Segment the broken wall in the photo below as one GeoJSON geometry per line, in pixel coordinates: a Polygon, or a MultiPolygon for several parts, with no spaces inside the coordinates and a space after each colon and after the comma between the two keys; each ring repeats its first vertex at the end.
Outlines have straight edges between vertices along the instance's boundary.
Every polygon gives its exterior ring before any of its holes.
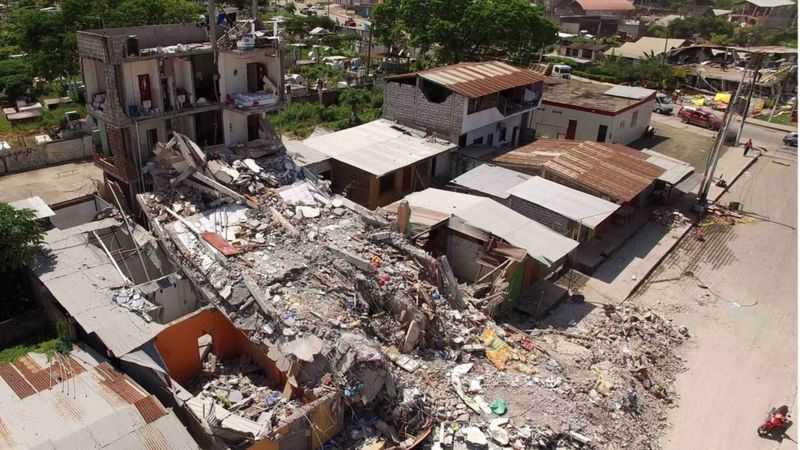
{"type": "Polygon", "coordinates": [[[263,346],[252,343],[243,331],[236,328],[224,314],[215,308],[206,308],[171,324],[155,337],[155,344],[169,371],[171,377],[182,385],[186,385],[189,381],[202,367],[198,347],[198,338],[209,333],[212,338],[212,353],[222,360],[245,354],[251,357],[253,362],[262,368],[270,380],[276,381],[276,386],[283,387],[287,378],[267,356],[267,349],[263,346]]]}

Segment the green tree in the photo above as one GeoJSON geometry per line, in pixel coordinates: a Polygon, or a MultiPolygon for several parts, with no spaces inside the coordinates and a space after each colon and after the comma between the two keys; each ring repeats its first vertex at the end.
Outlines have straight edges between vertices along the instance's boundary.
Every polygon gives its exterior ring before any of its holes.
{"type": "Polygon", "coordinates": [[[195,5],[185,0],[122,0],[111,13],[109,22],[111,26],[121,27],[147,25],[153,25],[169,23],[189,23],[198,21],[198,16],[204,9],[200,6],[195,5]]]}
{"type": "Polygon", "coordinates": [[[9,59],[7,60],[0,60],[0,91],[10,100],[14,100],[29,93],[32,89],[33,85],[33,70],[29,62],[24,59],[9,59]]]}
{"type": "Polygon", "coordinates": [[[7,272],[16,270],[32,262],[43,241],[44,230],[35,219],[35,213],[31,210],[18,210],[5,203],[0,203],[0,272],[7,272]]]}
{"type": "Polygon", "coordinates": [[[439,61],[446,63],[493,58],[510,54],[520,54],[530,56],[532,50],[538,51],[542,46],[554,43],[558,26],[544,17],[542,8],[524,0],[386,0],[376,7],[372,17],[376,38],[385,45],[396,48],[418,48],[423,53],[433,49],[439,61]]]}
{"type": "Polygon", "coordinates": [[[369,92],[363,89],[353,88],[345,88],[339,95],[338,100],[339,104],[350,108],[350,126],[355,126],[359,124],[359,119],[358,115],[361,105],[368,103],[370,99],[369,92]]]}

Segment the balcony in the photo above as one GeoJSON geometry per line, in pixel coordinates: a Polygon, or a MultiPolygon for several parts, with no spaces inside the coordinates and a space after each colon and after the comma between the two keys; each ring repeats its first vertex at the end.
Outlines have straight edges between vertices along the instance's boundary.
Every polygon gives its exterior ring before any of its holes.
{"type": "Polygon", "coordinates": [[[498,97],[498,101],[497,108],[504,116],[508,116],[522,112],[537,109],[540,103],[541,95],[534,94],[533,99],[528,101],[511,99],[501,96],[498,97]]]}

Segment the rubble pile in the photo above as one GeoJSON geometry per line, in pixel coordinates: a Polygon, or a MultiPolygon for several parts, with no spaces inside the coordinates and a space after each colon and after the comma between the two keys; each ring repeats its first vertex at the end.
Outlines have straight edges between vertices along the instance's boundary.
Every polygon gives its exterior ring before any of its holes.
{"type": "Polygon", "coordinates": [[[699,226],[703,227],[713,225],[734,225],[742,223],[752,223],[754,220],[728,207],[720,205],[711,205],[706,208],[704,217],[701,220],[699,226]]]}
{"type": "MultiPolygon", "coordinates": [[[[330,192],[327,182],[306,180],[298,170],[285,179],[279,175],[290,167],[264,163],[276,154],[251,161],[233,158],[228,165],[203,163],[186,138],[178,135],[176,142],[161,147],[151,174],[157,190],[137,197],[154,231],[206,300],[218,308],[255,343],[263,344],[280,370],[296,370],[292,376],[301,390],[336,389],[346,403],[347,423],[333,441],[341,448],[411,448],[424,440],[439,449],[488,448],[605,448],[609,442],[638,442],[657,433],[662,407],[670,401],[669,384],[680,363],[671,350],[686,338],[652,312],[635,309],[610,310],[589,332],[532,334],[495,322],[485,310],[490,298],[502,295],[502,286],[458,286],[445,257],[435,258],[412,244],[399,231],[400,225],[330,192]],[[626,389],[636,381],[641,396],[635,409],[625,402],[626,389]],[[567,345],[580,357],[565,361],[559,353],[567,345]],[[636,418],[630,411],[644,412],[636,418]]],[[[276,388],[248,371],[246,363],[225,361],[205,370],[215,376],[197,379],[200,394],[227,409],[249,399],[236,410],[261,424],[278,416],[263,416],[276,388]]],[[[293,409],[298,396],[283,397],[281,405],[293,409]]]]}
{"type": "Polygon", "coordinates": [[[653,217],[656,222],[669,228],[676,228],[690,223],[690,219],[677,210],[663,210],[657,209],[653,211],[653,217]]]}
{"type": "Polygon", "coordinates": [[[246,357],[242,356],[219,362],[213,353],[207,353],[202,369],[193,379],[188,389],[202,400],[211,399],[215,405],[261,424],[267,424],[269,429],[275,426],[282,420],[291,416],[302,404],[298,399],[285,400],[280,390],[274,390],[275,382],[270,382],[260,367],[248,361],[246,357]]]}

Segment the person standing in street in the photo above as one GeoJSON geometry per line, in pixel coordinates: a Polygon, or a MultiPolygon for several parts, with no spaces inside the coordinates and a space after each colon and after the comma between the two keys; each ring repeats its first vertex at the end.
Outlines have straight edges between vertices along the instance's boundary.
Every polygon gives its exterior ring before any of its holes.
{"type": "Polygon", "coordinates": [[[745,142],[743,156],[747,156],[748,151],[752,148],[752,141],[749,137],[748,140],[746,143],[745,142]]]}

